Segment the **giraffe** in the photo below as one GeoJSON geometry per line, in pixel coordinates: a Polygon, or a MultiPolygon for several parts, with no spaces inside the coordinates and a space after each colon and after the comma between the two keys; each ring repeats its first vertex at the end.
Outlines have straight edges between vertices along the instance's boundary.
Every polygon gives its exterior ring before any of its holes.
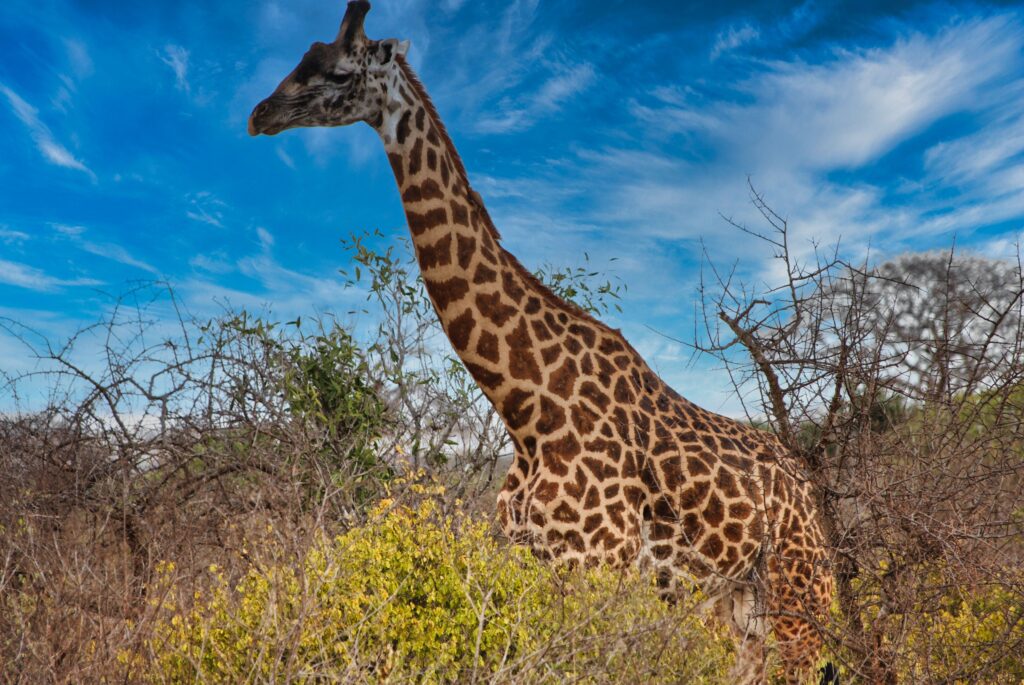
{"type": "Polygon", "coordinates": [[[696,578],[715,613],[731,628],[738,646],[733,683],[765,683],[766,637],[772,631],[788,684],[807,682],[817,664],[822,641],[819,626],[833,595],[830,561],[814,495],[799,466],[773,435],[694,405],[663,382],[620,333],[550,291],[502,247],[498,233],[426,91],[406,61],[407,41],[367,39],[363,26],[370,2],[355,0],[349,3],[334,42],[315,42],[277,89],[252,110],[248,133],[274,135],[288,128],[368,123],[380,135],[399,189],[425,287],[451,345],[506,425],[515,454],[497,501],[497,522],[512,541],[530,546],[541,556],[577,564],[637,565],[655,573],[666,598],[687,590],[685,579],[696,578]]]}

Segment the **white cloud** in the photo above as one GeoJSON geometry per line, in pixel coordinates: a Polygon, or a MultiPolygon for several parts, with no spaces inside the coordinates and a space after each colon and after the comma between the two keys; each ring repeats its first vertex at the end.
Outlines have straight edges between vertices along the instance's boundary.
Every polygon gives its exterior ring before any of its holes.
{"type": "Polygon", "coordinates": [[[259,287],[249,285],[243,288],[214,282],[205,277],[194,278],[181,284],[180,291],[186,294],[190,310],[200,314],[217,310],[218,305],[227,303],[234,307],[263,308],[272,305],[276,316],[284,317],[306,316],[312,311],[346,311],[352,308],[354,302],[362,300],[366,294],[346,287],[335,271],[323,274],[309,275],[282,266],[273,253],[274,238],[266,229],[258,228],[256,232],[260,241],[259,252],[245,256],[231,263],[221,255],[209,259],[198,256],[190,261],[193,266],[210,274],[232,274],[232,281],[237,283],[237,276],[243,276],[255,282],[259,287]]]}
{"type": "Polygon", "coordinates": [[[158,269],[147,263],[134,257],[122,246],[111,243],[95,243],[86,241],[80,244],[81,249],[92,254],[155,274],[159,273],[158,269]]]}
{"type": "Polygon", "coordinates": [[[262,227],[257,227],[256,231],[260,242],[260,246],[263,251],[269,251],[273,246],[275,242],[273,236],[269,231],[262,227]]]}
{"type": "Polygon", "coordinates": [[[5,226],[0,225],[0,242],[7,244],[19,243],[27,241],[30,236],[26,233],[5,227],[5,226]]]}
{"type": "Polygon", "coordinates": [[[223,209],[227,205],[208,191],[202,191],[191,194],[186,198],[189,204],[189,208],[186,212],[186,216],[195,221],[208,224],[223,229],[223,209]]]}
{"type": "Polygon", "coordinates": [[[235,268],[233,264],[227,260],[223,254],[208,255],[202,254],[198,254],[189,259],[189,265],[195,268],[215,274],[222,274],[231,272],[235,268]]]}
{"type": "Polygon", "coordinates": [[[944,183],[966,183],[987,182],[995,171],[1004,171],[1009,167],[1019,164],[1024,153],[1024,115],[1015,112],[987,124],[983,129],[971,135],[936,144],[926,152],[924,161],[931,180],[944,183]]]}
{"type": "Polygon", "coordinates": [[[854,52],[839,52],[834,60],[813,66],[798,62],[777,63],[740,86],[755,101],[750,105],[720,105],[721,127],[710,133],[727,137],[735,157],[764,163],[783,155],[790,163],[817,170],[856,167],[872,161],[929,124],[950,113],[971,108],[982,88],[1020,63],[1021,33],[1005,20],[998,18],[955,25],[935,36],[913,34],[888,48],[854,52]]]}
{"type": "Polygon", "coordinates": [[[51,292],[59,290],[66,286],[92,286],[99,285],[103,282],[88,278],[62,279],[52,276],[37,268],[21,263],[0,259],[0,283],[11,285],[41,292],[51,292]]]}
{"type": "Polygon", "coordinates": [[[4,84],[0,83],[0,92],[7,98],[10,108],[17,118],[28,128],[31,136],[41,154],[49,162],[58,166],[80,171],[86,174],[95,182],[97,177],[89,168],[62,145],[56,141],[50,129],[39,119],[38,110],[29,104],[16,93],[4,84]]]}
{"type": "MultiPolygon", "coordinates": [[[[717,213],[735,214],[741,220],[755,219],[747,206],[746,175],[750,174],[761,191],[769,190],[774,207],[792,212],[792,228],[801,240],[816,236],[827,244],[842,235],[847,241],[864,244],[883,231],[892,240],[928,221],[932,230],[950,230],[984,218],[939,204],[942,200],[920,196],[918,205],[902,209],[885,206],[886,192],[862,182],[844,182],[829,178],[828,173],[870,163],[944,116],[979,107],[979,94],[994,81],[1018,72],[1024,35],[1019,26],[1004,17],[953,24],[930,37],[914,32],[884,48],[839,52],[822,64],[772,62],[740,86],[745,102],[697,102],[696,94],[675,87],[653,91],[653,102],[634,103],[631,112],[659,125],[646,128],[646,140],[632,142],[629,149],[610,147],[579,152],[572,175],[559,168],[557,175],[575,180],[547,192],[542,182],[529,194],[533,201],[558,206],[569,191],[592,200],[580,219],[600,225],[629,226],[635,233],[686,240],[703,234],[713,241],[728,233],[717,213]],[[704,160],[689,162],[681,133],[711,151],[704,160]],[[940,208],[944,223],[931,214],[940,208]]],[[[938,169],[945,158],[983,170],[987,186],[1008,193],[1024,184],[1017,166],[1004,164],[1024,146],[1024,124],[1014,118],[1001,129],[957,144],[979,156],[975,160],[949,145],[930,154],[930,168],[938,169]]],[[[1020,202],[1008,198],[998,209],[1006,216],[1019,209],[1020,202]]],[[[1020,100],[1001,94],[1013,107],[1020,100]]]]}
{"type": "MultiPolygon", "coordinates": [[[[629,111],[651,124],[624,143],[576,150],[575,156],[546,162],[519,178],[474,178],[513,251],[522,250],[525,263],[537,263],[536,255],[574,255],[586,248],[598,260],[621,251],[620,274],[630,286],[627,306],[634,321],[674,321],[692,327],[692,303],[686,296],[694,289],[701,239],[716,260],[740,260],[744,280],[776,282],[780,273],[768,247],[728,226],[718,212],[758,229],[764,224],[748,202],[747,174],[773,207],[789,217],[791,250],[798,259],[813,260],[816,244],[827,248],[841,241],[847,256],[894,253],[939,245],[974,228],[1024,216],[1024,129],[1019,112],[1021,84],[1005,86],[1007,79],[1019,79],[1024,32],[1014,20],[997,16],[984,20],[955,22],[928,36],[910,30],[884,47],[832,52],[832,57],[816,65],[799,61],[763,63],[734,96],[715,100],[688,87],[666,85],[629,104],[629,111]],[[983,115],[978,135],[931,151],[924,176],[915,183],[890,178],[877,185],[855,175],[833,173],[869,165],[945,117],[962,112],[983,115]],[[977,178],[971,194],[952,198],[954,179],[977,178]],[[679,292],[677,301],[666,301],[665,292],[679,292]]],[[[688,338],[693,330],[670,330],[665,332],[688,338]]]]}
{"type": "Polygon", "coordinates": [[[275,152],[279,159],[290,169],[295,170],[296,168],[296,164],[292,158],[284,148],[284,147],[280,145],[275,148],[275,152]]]}
{"type": "Polygon", "coordinates": [[[715,60],[723,54],[734,50],[743,45],[757,40],[760,36],[760,30],[755,26],[749,23],[742,23],[742,24],[730,26],[727,30],[719,33],[712,48],[710,55],[710,60],[715,60]]]}
{"type": "Polygon", "coordinates": [[[530,126],[543,115],[549,115],[559,110],[565,102],[585,90],[595,81],[596,73],[593,66],[586,63],[560,68],[534,91],[522,95],[513,100],[503,100],[492,115],[485,114],[478,119],[476,127],[481,133],[505,133],[522,130],[530,126]]]}
{"type": "Polygon", "coordinates": [[[160,60],[171,69],[175,77],[175,85],[178,90],[186,93],[190,93],[190,85],[188,79],[189,60],[190,54],[189,50],[181,46],[173,44],[167,44],[159,55],[160,60]]]}
{"type": "Polygon", "coordinates": [[[72,71],[79,80],[92,75],[94,71],[94,65],[88,50],[85,44],[78,39],[64,39],[64,45],[68,60],[71,67],[72,71]]]}
{"type": "Polygon", "coordinates": [[[96,242],[84,239],[85,227],[60,224],[53,224],[54,229],[82,251],[155,274],[160,273],[157,269],[149,264],[132,256],[123,246],[114,243],[96,242]]]}

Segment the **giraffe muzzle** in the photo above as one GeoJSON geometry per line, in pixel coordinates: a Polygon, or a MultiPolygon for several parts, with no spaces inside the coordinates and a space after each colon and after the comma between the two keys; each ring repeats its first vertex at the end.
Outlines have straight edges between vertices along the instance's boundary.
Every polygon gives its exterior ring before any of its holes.
{"type": "Polygon", "coordinates": [[[273,115],[275,109],[269,98],[257,104],[253,110],[248,120],[248,133],[252,136],[256,136],[260,134],[274,135],[285,129],[285,126],[279,122],[275,121],[273,115]]]}

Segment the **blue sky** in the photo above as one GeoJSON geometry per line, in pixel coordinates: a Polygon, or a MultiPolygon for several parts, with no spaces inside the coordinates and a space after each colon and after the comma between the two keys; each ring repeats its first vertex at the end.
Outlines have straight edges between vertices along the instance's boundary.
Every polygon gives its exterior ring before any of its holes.
{"type": "MultiPolygon", "coordinates": [[[[989,255],[1009,256],[1024,224],[1024,10],[1011,4],[562,1],[377,0],[366,22],[369,37],[411,39],[411,56],[510,249],[529,266],[579,264],[585,250],[599,268],[615,256],[614,271],[630,288],[614,321],[678,390],[718,411],[738,412],[724,374],[651,330],[690,340],[701,242],[723,264],[740,259],[749,278],[771,277],[770,255],[726,225],[720,215],[753,221],[746,188],[747,175],[791,224],[796,250],[809,255],[813,241],[882,256],[951,245],[989,255]]],[[[316,311],[345,315],[362,297],[344,289],[338,269],[346,266],[338,238],[368,228],[400,237],[407,229],[382,146],[368,126],[298,131],[253,140],[246,135],[246,115],[293,66],[312,41],[333,39],[344,3],[324,0],[77,0],[4,0],[0,19],[0,314],[57,339],[100,317],[133,281],[163,279],[172,283],[191,312],[206,317],[224,306],[269,307],[283,320],[316,311]]],[[[0,335],[0,368],[9,372],[31,367],[24,350],[8,336],[0,335]]]]}

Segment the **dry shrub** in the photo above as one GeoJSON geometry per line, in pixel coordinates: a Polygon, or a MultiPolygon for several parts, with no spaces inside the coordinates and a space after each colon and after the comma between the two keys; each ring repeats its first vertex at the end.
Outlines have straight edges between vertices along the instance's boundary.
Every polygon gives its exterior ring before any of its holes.
{"type": "Polygon", "coordinates": [[[908,255],[880,265],[845,261],[837,249],[828,253],[792,245],[788,224],[752,189],[752,200],[766,222],[765,228],[735,227],[764,242],[778,260],[785,278],[775,284],[747,288],[737,273],[708,268],[711,277],[702,288],[705,333],[697,348],[721,361],[731,373],[740,396],[749,401],[749,415],[777,433],[812,475],[830,536],[837,587],[835,621],[819,627],[844,674],[842,682],[1020,683],[1024,669],[1024,407],[1024,274],[1021,263],[960,256],[954,251],[908,255]]]}
{"type": "MultiPolygon", "coordinates": [[[[436,501],[443,511],[492,512],[495,477],[511,451],[505,430],[464,369],[451,356],[409,254],[390,249],[378,254],[358,239],[348,244],[362,269],[354,284],[365,289],[373,307],[370,330],[358,342],[332,318],[275,325],[268,317],[229,309],[213,320],[195,321],[165,284],[142,284],[115,301],[104,320],[58,344],[11,320],[0,319],[0,332],[23,343],[35,369],[16,376],[0,369],[0,395],[9,398],[0,419],[0,683],[133,681],[145,676],[126,657],[152,643],[158,613],[151,601],[172,563],[174,590],[183,597],[212,592],[211,564],[232,583],[274,558],[282,569],[324,542],[366,523],[369,508],[386,492],[401,494],[396,476],[423,468],[446,487],[446,496],[436,501]]],[[[588,286],[586,273],[566,272],[558,282],[596,303],[616,289],[588,286]]]]}

